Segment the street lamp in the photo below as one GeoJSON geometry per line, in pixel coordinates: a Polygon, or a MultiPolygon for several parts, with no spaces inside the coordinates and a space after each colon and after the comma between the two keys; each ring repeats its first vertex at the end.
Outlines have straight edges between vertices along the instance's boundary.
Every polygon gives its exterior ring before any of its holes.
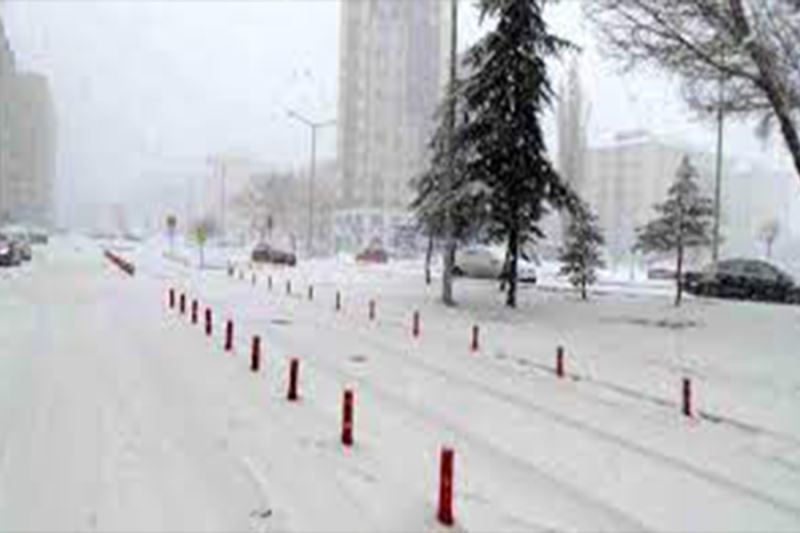
{"type": "Polygon", "coordinates": [[[317,130],[324,127],[330,126],[336,123],[336,120],[332,120],[316,122],[309,119],[292,110],[288,110],[288,116],[297,120],[310,128],[311,132],[310,174],[309,181],[308,216],[308,225],[307,246],[309,255],[313,255],[313,236],[314,224],[313,220],[314,214],[314,185],[316,161],[316,140],[317,130]]]}

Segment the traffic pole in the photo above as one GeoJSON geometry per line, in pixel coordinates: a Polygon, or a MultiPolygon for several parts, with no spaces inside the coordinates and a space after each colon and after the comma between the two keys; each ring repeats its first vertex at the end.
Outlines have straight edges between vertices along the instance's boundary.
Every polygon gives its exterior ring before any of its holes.
{"type": "Polygon", "coordinates": [[[452,526],[454,522],[452,501],[453,497],[454,451],[448,447],[441,450],[440,465],[440,475],[439,496],[437,517],[439,522],[446,526],[452,526]]]}
{"type": "Polygon", "coordinates": [[[687,417],[692,417],[692,397],[691,382],[689,378],[683,378],[682,385],[682,410],[683,414],[687,417]]]}
{"type": "Polygon", "coordinates": [[[564,371],[564,350],[563,346],[558,346],[556,353],[556,374],[558,378],[563,378],[565,374],[564,371]]]}
{"type": "Polygon", "coordinates": [[[258,372],[260,367],[260,358],[261,354],[260,345],[260,337],[255,335],[252,339],[251,356],[251,361],[250,370],[253,372],[258,372]]]}
{"type": "Polygon", "coordinates": [[[341,442],[344,446],[349,447],[353,445],[354,408],[354,395],[352,390],[346,389],[343,395],[342,428],[341,442]]]}
{"type": "Polygon", "coordinates": [[[290,401],[298,401],[298,389],[299,367],[299,360],[293,357],[290,362],[289,385],[287,395],[287,399],[290,401]]]}
{"type": "Polygon", "coordinates": [[[232,353],[233,347],[233,329],[234,325],[232,320],[227,320],[225,334],[225,341],[224,350],[232,353]]]}

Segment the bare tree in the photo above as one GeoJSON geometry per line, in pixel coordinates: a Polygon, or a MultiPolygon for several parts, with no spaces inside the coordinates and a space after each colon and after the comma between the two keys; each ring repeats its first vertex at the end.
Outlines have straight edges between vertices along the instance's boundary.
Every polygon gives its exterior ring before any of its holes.
{"type": "Polygon", "coordinates": [[[759,229],[759,238],[764,242],[766,250],[766,257],[771,259],[773,245],[780,233],[781,226],[777,219],[772,219],[765,221],[759,229]]]}
{"type": "Polygon", "coordinates": [[[691,107],[704,115],[712,115],[721,105],[725,112],[759,118],[758,133],[765,135],[776,121],[800,179],[800,135],[797,128],[800,117],[800,12],[800,0],[591,0],[585,4],[589,16],[597,23],[609,52],[629,68],[641,65],[655,66],[681,77],[684,95],[691,107]],[[724,80],[725,92],[720,103],[719,85],[724,80]]]}

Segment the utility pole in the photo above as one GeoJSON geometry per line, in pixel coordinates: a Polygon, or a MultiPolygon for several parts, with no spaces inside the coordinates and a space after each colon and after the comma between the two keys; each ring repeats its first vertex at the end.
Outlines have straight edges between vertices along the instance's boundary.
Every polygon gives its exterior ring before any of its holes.
{"type": "MultiPolygon", "coordinates": [[[[452,198],[451,190],[455,179],[455,131],[457,96],[456,89],[457,67],[457,52],[458,0],[451,0],[451,19],[450,68],[448,88],[448,113],[447,117],[448,135],[448,166],[446,177],[443,181],[444,195],[452,198]]],[[[445,249],[443,260],[442,291],[442,302],[449,307],[455,305],[453,294],[453,274],[456,246],[451,208],[448,201],[445,205],[444,222],[445,249]]]]}
{"type": "Polygon", "coordinates": [[[311,131],[311,145],[310,164],[308,208],[307,250],[310,256],[314,255],[313,237],[314,231],[314,205],[315,201],[314,190],[314,184],[316,168],[316,140],[317,130],[324,127],[330,126],[336,123],[335,119],[322,122],[316,122],[309,119],[292,110],[288,110],[288,115],[309,127],[311,131]]]}

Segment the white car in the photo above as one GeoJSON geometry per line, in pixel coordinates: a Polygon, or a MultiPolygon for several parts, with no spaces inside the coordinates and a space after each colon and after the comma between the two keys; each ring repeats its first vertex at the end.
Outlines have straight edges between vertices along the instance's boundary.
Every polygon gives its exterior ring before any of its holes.
{"type": "MultiPolygon", "coordinates": [[[[504,249],[480,245],[474,245],[457,250],[454,268],[454,275],[474,278],[493,279],[501,279],[504,274],[503,270],[505,253],[504,249]]],[[[518,258],[517,272],[519,281],[536,283],[537,279],[535,264],[523,257],[518,258]]]]}

